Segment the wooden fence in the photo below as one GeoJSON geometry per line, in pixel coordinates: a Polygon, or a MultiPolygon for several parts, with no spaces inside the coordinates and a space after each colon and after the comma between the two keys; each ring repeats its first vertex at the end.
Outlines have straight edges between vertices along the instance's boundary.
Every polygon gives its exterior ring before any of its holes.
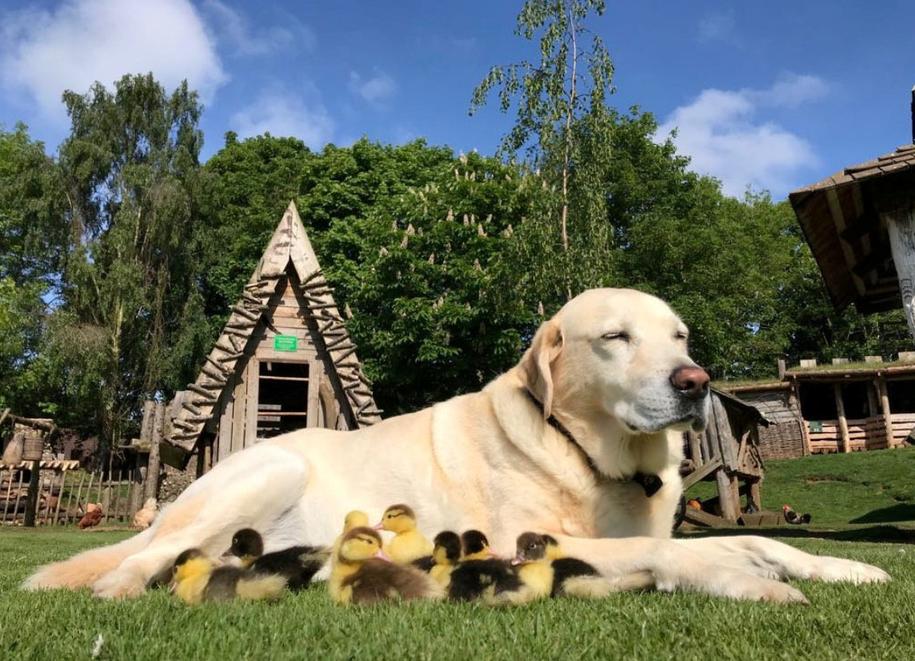
{"type": "MultiPolygon", "coordinates": [[[[100,525],[131,523],[134,513],[142,506],[144,487],[139,470],[133,469],[88,472],[78,468],[78,461],[40,461],[34,501],[34,519],[36,525],[74,525],[83,517],[88,503],[100,504],[103,516],[100,525]]],[[[29,507],[30,483],[34,462],[24,462],[14,465],[0,464],[0,524],[5,525],[24,525],[29,507]]]]}
{"type": "MultiPolygon", "coordinates": [[[[859,419],[847,419],[850,451],[858,451],[884,449],[888,447],[885,421],[883,415],[859,419]]],[[[841,452],[842,448],[841,432],[839,420],[823,420],[808,423],[811,452],[815,454],[841,452]]],[[[896,413],[890,415],[892,428],[892,441],[889,447],[898,447],[903,444],[906,437],[915,426],[915,413],[896,413]]]]}

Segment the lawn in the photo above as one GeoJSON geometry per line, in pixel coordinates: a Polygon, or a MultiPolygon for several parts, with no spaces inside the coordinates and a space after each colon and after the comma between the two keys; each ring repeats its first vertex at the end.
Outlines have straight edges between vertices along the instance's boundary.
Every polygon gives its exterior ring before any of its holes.
{"type": "MultiPolygon", "coordinates": [[[[629,658],[808,658],[812,659],[915,658],[915,546],[903,543],[880,543],[814,538],[830,532],[819,527],[787,542],[811,552],[833,554],[873,563],[886,568],[895,578],[890,584],[858,587],[797,581],[812,605],[789,607],[727,601],[694,594],[623,594],[598,602],[556,600],[500,612],[471,604],[419,604],[365,608],[334,607],[321,585],[273,604],[219,604],[189,609],[160,591],[133,601],[103,603],[85,593],[21,593],[16,586],[35,565],[67,556],[81,549],[123,538],[130,533],[7,529],[0,531],[0,659],[88,658],[100,639],[98,658],[109,659],[362,658],[454,659],[629,658]]],[[[902,503],[915,491],[915,450],[772,462],[764,491],[768,505],[789,502],[832,529],[902,503]]],[[[771,531],[776,534],[805,532],[792,528],[771,531]]],[[[874,524],[866,521],[852,525],[855,529],[874,524]]],[[[873,523],[889,525],[886,517],[873,523]]]]}

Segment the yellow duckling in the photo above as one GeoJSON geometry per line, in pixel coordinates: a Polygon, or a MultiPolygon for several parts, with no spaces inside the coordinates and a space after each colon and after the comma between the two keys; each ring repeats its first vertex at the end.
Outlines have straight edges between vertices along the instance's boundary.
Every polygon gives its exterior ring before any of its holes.
{"type": "Polygon", "coordinates": [[[526,532],[517,539],[516,560],[522,568],[531,563],[549,563],[553,572],[550,596],[572,596],[586,598],[602,598],[614,592],[645,589],[654,586],[654,577],[649,571],[636,571],[610,579],[603,577],[594,566],[580,559],[566,556],[556,539],[550,535],[526,532]]]}
{"type": "Polygon", "coordinates": [[[418,530],[415,513],[408,505],[398,504],[387,508],[383,515],[380,523],[375,526],[376,530],[387,530],[395,533],[394,537],[385,544],[384,550],[394,563],[405,565],[432,554],[433,546],[418,530]]]}
{"type": "Polygon", "coordinates": [[[328,584],[330,595],[335,602],[346,604],[367,604],[395,598],[410,599],[437,599],[443,596],[443,589],[427,575],[411,567],[397,565],[385,559],[380,535],[372,528],[356,527],[343,536],[338,553],[333,559],[333,564],[328,584]]]}
{"type": "Polygon", "coordinates": [[[173,570],[174,592],[183,602],[194,605],[207,601],[225,601],[237,598],[245,600],[262,600],[278,598],[287,586],[286,578],[278,575],[255,573],[233,566],[218,566],[199,549],[189,549],[180,554],[175,561],[173,570]]]}
{"type": "Polygon", "coordinates": [[[474,529],[470,529],[463,532],[461,536],[461,548],[462,546],[461,559],[462,562],[478,560],[485,560],[495,557],[495,554],[491,551],[489,541],[485,534],[478,530],[474,529]]]}
{"type": "Polygon", "coordinates": [[[451,581],[451,575],[460,560],[461,552],[461,541],[457,534],[451,531],[442,531],[434,538],[432,556],[434,564],[429,571],[429,576],[444,588],[448,588],[451,581]]]}
{"type": "Polygon", "coordinates": [[[364,512],[359,510],[353,510],[345,514],[343,530],[336,539],[331,549],[331,559],[336,558],[338,552],[343,538],[346,534],[355,528],[360,527],[370,527],[368,515],[364,512]]]}

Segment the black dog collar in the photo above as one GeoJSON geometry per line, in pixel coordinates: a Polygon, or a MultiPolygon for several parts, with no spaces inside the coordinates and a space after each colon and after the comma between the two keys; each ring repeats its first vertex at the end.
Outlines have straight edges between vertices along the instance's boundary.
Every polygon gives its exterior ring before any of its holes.
{"type": "MultiPolygon", "coordinates": [[[[613,480],[599,470],[590,456],[565,426],[552,415],[547,418],[548,423],[561,434],[577,449],[583,460],[598,482],[613,480]]],[[[662,488],[663,482],[658,475],[637,472],[630,478],[616,481],[631,481],[642,486],[646,496],[650,498],[662,488]]],[[[526,394],[543,416],[544,410],[543,405],[529,390],[525,389],[526,394]]]]}

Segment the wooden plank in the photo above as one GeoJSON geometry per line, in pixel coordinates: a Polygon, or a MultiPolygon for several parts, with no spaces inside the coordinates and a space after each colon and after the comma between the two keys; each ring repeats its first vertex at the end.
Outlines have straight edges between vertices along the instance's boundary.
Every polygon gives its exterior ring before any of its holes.
{"type": "Polygon", "coordinates": [[[253,445],[257,440],[257,407],[259,391],[258,377],[259,373],[259,362],[257,358],[252,357],[249,361],[246,372],[246,379],[247,385],[246,389],[245,412],[245,432],[244,439],[245,447],[253,445]]]}
{"type": "Polygon", "coordinates": [[[719,469],[722,465],[720,458],[716,458],[710,462],[700,467],[688,475],[683,480],[683,485],[682,489],[684,492],[697,483],[715,471],[719,469]]]}
{"type": "Polygon", "coordinates": [[[835,383],[833,386],[835,402],[838,415],[838,423],[840,434],[840,440],[839,447],[844,454],[850,452],[850,442],[848,425],[846,417],[841,385],[840,383],[835,383]]]}
{"type": "Polygon", "coordinates": [[[234,389],[224,391],[217,440],[217,447],[215,455],[215,461],[218,462],[226,458],[231,452],[233,428],[234,398],[234,389]]]}
{"type": "Polygon", "coordinates": [[[692,524],[707,527],[717,528],[720,527],[729,527],[735,524],[729,521],[724,518],[699,510],[687,506],[684,517],[684,520],[692,524]]]}
{"type": "Polygon", "coordinates": [[[732,482],[734,478],[729,475],[726,470],[722,469],[716,472],[716,479],[718,486],[719,501],[723,517],[729,521],[736,523],[738,517],[740,513],[739,508],[739,502],[735,502],[734,497],[734,491],[732,482]]]}
{"type": "Polygon", "coordinates": [[[36,510],[40,486],[39,480],[40,476],[40,460],[35,460],[32,463],[27,495],[24,526],[33,528],[36,524],[36,510]]]}
{"type": "Polygon", "coordinates": [[[320,423],[319,417],[320,401],[320,390],[321,380],[325,378],[320,363],[312,360],[309,364],[309,375],[310,379],[308,384],[307,399],[307,427],[317,427],[320,423]]]}
{"type": "Polygon", "coordinates": [[[144,501],[151,498],[158,498],[159,475],[161,468],[161,446],[166,419],[166,405],[162,402],[156,402],[153,414],[153,421],[150,433],[150,451],[147,466],[146,480],[144,484],[144,501]]]}
{"type": "Polygon", "coordinates": [[[230,453],[238,452],[245,447],[245,420],[247,384],[246,373],[250,366],[251,360],[249,360],[242,370],[236,376],[236,384],[234,392],[233,422],[232,429],[232,439],[230,453]]]}
{"type": "Polygon", "coordinates": [[[54,524],[58,524],[60,521],[60,516],[61,502],[63,501],[66,481],[67,470],[63,469],[60,473],[60,484],[54,516],[54,524]]]}
{"type": "Polygon", "coordinates": [[[702,464],[703,460],[701,453],[701,447],[698,434],[691,430],[687,432],[688,442],[690,450],[690,457],[697,466],[702,464]]]}
{"type": "Polygon", "coordinates": [[[861,277],[854,273],[853,268],[857,262],[852,246],[848,241],[841,238],[842,233],[846,230],[846,223],[836,189],[833,188],[826,191],[826,198],[831,216],[837,230],[838,238],[843,254],[848,272],[859,296],[865,295],[865,285],[861,277]]]}
{"type": "Polygon", "coordinates": [[[882,375],[877,378],[884,430],[885,447],[890,448],[894,447],[892,419],[892,414],[889,401],[886,379],[882,375]]]}
{"type": "Polygon", "coordinates": [[[716,433],[716,439],[723,465],[729,470],[733,470],[737,468],[736,445],[736,439],[733,437],[727,412],[721,400],[713,395],[712,402],[713,419],[716,433]]]}
{"type": "Polygon", "coordinates": [[[892,212],[879,214],[886,225],[890,242],[890,250],[896,269],[902,305],[911,337],[915,340],[915,200],[910,196],[908,204],[892,212]]]}

